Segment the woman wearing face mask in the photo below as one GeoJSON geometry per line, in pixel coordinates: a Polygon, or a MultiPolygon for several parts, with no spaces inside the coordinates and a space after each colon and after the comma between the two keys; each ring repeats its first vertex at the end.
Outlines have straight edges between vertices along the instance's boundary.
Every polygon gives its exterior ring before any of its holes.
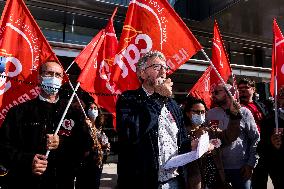
{"type": "MultiPolygon", "coordinates": [[[[206,112],[207,108],[203,100],[198,99],[191,97],[189,97],[184,107],[185,122],[188,133],[192,139],[192,150],[196,150],[198,142],[199,137],[207,131],[211,140],[208,152],[199,159],[185,166],[187,178],[187,189],[202,189],[206,188],[211,189],[224,189],[231,188],[226,184],[225,179],[224,172],[219,154],[220,152],[220,145],[226,145],[227,141],[223,140],[223,138],[227,137],[226,133],[230,132],[230,128],[227,130],[222,131],[213,127],[209,127],[209,125],[206,121],[206,112]]],[[[239,121],[231,121],[233,127],[238,127],[239,121]]],[[[234,138],[230,139],[234,141],[234,138]]]]}
{"type": "Polygon", "coordinates": [[[90,133],[92,137],[93,141],[93,145],[90,149],[89,151],[85,152],[85,156],[84,160],[81,164],[81,166],[77,176],[76,185],[76,189],[86,189],[88,188],[99,189],[100,183],[100,178],[102,173],[103,163],[103,150],[102,145],[98,137],[97,132],[98,132],[97,125],[103,124],[105,123],[104,118],[104,116],[100,113],[96,104],[92,102],[88,105],[87,110],[87,115],[91,122],[90,126],[89,124],[90,129],[90,133]]]}

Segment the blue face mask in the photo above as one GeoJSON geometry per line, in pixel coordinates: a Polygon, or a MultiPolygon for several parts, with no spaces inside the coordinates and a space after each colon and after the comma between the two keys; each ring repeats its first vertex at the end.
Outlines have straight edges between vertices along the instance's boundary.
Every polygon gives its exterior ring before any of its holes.
{"type": "Polygon", "coordinates": [[[93,109],[89,109],[88,112],[88,116],[94,120],[95,120],[98,115],[98,110],[96,109],[97,110],[93,109]]]}
{"type": "Polygon", "coordinates": [[[204,122],[205,124],[205,114],[192,114],[192,116],[191,120],[193,125],[198,126],[203,124],[204,122]]]}
{"type": "Polygon", "coordinates": [[[62,84],[62,80],[58,78],[54,77],[42,77],[41,87],[46,93],[50,95],[54,95],[57,94],[62,84]]]}

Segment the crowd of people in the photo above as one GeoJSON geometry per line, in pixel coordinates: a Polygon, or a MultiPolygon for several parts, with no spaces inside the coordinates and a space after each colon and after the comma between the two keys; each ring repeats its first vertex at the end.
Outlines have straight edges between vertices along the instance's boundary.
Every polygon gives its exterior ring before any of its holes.
{"type": "MultiPolygon", "coordinates": [[[[279,108],[275,111],[271,102],[261,102],[253,97],[256,91],[254,81],[242,77],[237,84],[240,99],[234,99],[230,93],[233,88],[230,84],[218,84],[211,91],[212,99],[214,106],[209,109],[203,100],[188,96],[184,104],[178,104],[172,97],[172,88],[173,82],[167,76],[168,67],[164,55],[157,51],[150,51],[139,59],[136,69],[137,76],[141,82],[141,87],[135,90],[128,90],[119,95],[116,106],[116,118],[118,141],[117,188],[122,189],[249,189],[258,189],[267,188],[267,181],[269,175],[275,189],[284,189],[284,149],[283,145],[284,109],[284,85],[280,92],[277,101],[279,108]],[[197,150],[200,137],[206,133],[210,136],[208,151],[200,158],[185,165],[168,169],[164,166],[172,157],[189,152],[197,150]],[[278,122],[276,128],[274,112],[278,112],[278,122]]],[[[106,135],[103,130],[107,120],[93,101],[85,106],[83,101],[72,103],[57,134],[55,133],[57,126],[66,107],[68,99],[63,98],[58,94],[64,77],[63,68],[57,62],[45,62],[39,72],[40,94],[37,98],[16,106],[10,109],[0,130],[0,164],[5,172],[0,186],[4,189],[24,188],[35,189],[72,189],[99,188],[103,165],[110,150],[110,144],[106,135]]]]}
{"type": "Polygon", "coordinates": [[[80,107],[85,107],[83,102],[74,101],[70,107],[58,132],[54,133],[67,105],[68,99],[60,97],[59,92],[64,76],[63,69],[60,64],[53,62],[47,62],[41,66],[39,73],[40,93],[37,98],[21,104],[10,109],[5,120],[0,129],[0,163],[5,169],[5,173],[2,173],[1,188],[15,189],[18,188],[41,189],[82,188],[99,188],[103,162],[110,149],[108,139],[102,130],[106,122],[104,115],[98,112],[98,108],[93,102],[89,104],[86,111],[80,107]],[[87,112],[85,118],[83,111],[87,112]],[[47,150],[51,151],[47,156],[47,150]]]}

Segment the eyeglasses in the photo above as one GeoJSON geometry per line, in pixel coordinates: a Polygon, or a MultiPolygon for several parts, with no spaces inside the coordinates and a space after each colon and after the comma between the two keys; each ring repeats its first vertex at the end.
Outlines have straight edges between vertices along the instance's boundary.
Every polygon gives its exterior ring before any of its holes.
{"type": "Polygon", "coordinates": [[[191,111],[197,114],[205,114],[205,110],[195,110],[191,109],[191,111]]]}
{"type": "Polygon", "coordinates": [[[224,90],[219,89],[221,90],[216,90],[212,91],[213,96],[214,95],[217,95],[224,91],[224,90]]]}
{"type": "Polygon", "coordinates": [[[251,88],[250,86],[242,86],[237,88],[239,89],[237,90],[247,90],[251,88]]]}
{"type": "Polygon", "coordinates": [[[146,69],[153,67],[153,69],[156,71],[160,71],[163,67],[164,70],[169,71],[170,69],[167,65],[159,64],[153,64],[145,68],[146,69]]]}
{"type": "Polygon", "coordinates": [[[60,72],[47,71],[43,71],[43,75],[49,77],[63,78],[63,74],[59,73],[60,72]]]}

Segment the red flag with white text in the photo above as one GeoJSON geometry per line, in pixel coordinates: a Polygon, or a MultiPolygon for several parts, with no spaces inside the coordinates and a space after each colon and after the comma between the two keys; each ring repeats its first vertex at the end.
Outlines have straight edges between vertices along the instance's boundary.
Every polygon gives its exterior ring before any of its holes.
{"type": "Polygon", "coordinates": [[[38,71],[41,64],[47,61],[54,61],[59,62],[56,56],[52,50],[37,24],[25,4],[23,0],[7,0],[1,19],[0,28],[0,63],[1,61],[0,70],[0,125],[2,124],[8,111],[11,107],[37,97],[39,93],[39,88],[37,87],[38,77],[38,71]]]}
{"type": "MultiPolygon", "coordinates": [[[[114,28],[113,23],[113,18],[117,9],[116,8],[105,29],[105,36],[97,55],[96,61],[93,62],[93,65],[87,74],[86,82],[87,80],[89,84],[80,86],[86,91],[91,93],[89,93],[95,100],[96,104],[110,112],[113,116],[114,124],[113,122],[114,128],[116,124],[115,121],[116,114],[115,107],[117,98],[117,94],[120,94],[120,91],[115,88],[117,87],[113,84],[111,84],[110,76],[114,59],[118,44],[118,42],[114,28]]],[[[84,64],[88,61],[81,61],[89,58],[93,52],[92,45],[100,39],[96,36],[89,45],[87,45],[80,55],[76,58],[75,63],[76,61],[82,70],[85,66],[84,64]]]]}
{"type": "Polygon", "coordinates": [[[273,97],[274,97],[275,89],[274,83],[275,75],[277,78],[277,91],[279,92],[280,87],[283,86],[284,86],[284,38],[280,29],[276,21],[276,19],[274,19],[273,24],[273,41],[272,60],[272,69],[271,73],[270,92],[273,97]]]}
{"type": "Polygon", "coordinates": [[[117,53],[115,57],[113,72],[113,79],[114,81],[122,92],[129,89],[135,89],[139,87],[140,83],[136,75],[136,65],[141,55],[153,50],[161,51],[165,56],[167,60],[167,64],[171,69],[170,74],[180,67],[184,63],[188,60],[202,48],[199,43],[187,27],[168,2],[167,0],[146,1],[142,0],[132,0],[129,5],[120,39],[117,53]]]}
{"type": "Polygon", "coordinates": [[[198,99],[202,99],[205,103],[208,109],[211,105],[211,85],[210,86],[211,78],[210,80],[211,71],[213,71],[211,66],[209,66],[205,71],[203,74],[191,89],[189,92],[190,95],[198,99]]]}
{"type": "MultiPolygon", "coordinates": [[[[212,62],[219,73],[220,75],[223,79],[225,83],[227,82],[232,73],[232,69],[231,69],[229,61],[220,33],[217,22],[215,19],[214,26],[214,33],[212,49],[212,62]]],[[[218,77],[214,70],[212,68],[211,74],[212,72],[210,79],[211,77],[211,86],[213,87],[218,84],[220,82],[221,82],[218,77]],[[214,82],[218,82],[218,83],[214,83],[214,82]]]]}

